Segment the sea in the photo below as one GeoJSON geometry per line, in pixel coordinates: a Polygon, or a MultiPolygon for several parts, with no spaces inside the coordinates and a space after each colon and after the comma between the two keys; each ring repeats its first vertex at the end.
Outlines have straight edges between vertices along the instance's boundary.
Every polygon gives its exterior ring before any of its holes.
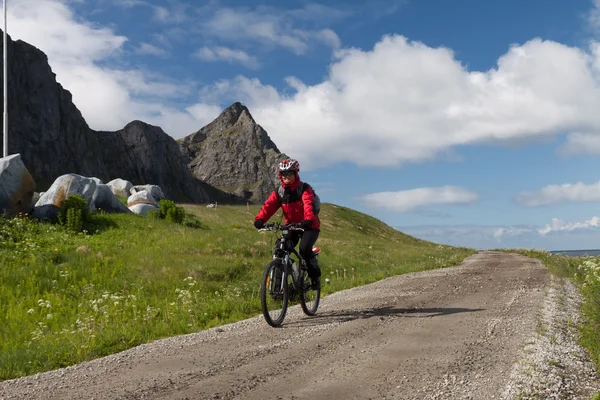
{"type": "Polygon", "coordinates": [[[588,250],[566,250],[554,251],[550,251],[550,253],[566,255],[567,256],[577,257],[586,256],[600,256],[600,249],[590,249],[588,250]]]}

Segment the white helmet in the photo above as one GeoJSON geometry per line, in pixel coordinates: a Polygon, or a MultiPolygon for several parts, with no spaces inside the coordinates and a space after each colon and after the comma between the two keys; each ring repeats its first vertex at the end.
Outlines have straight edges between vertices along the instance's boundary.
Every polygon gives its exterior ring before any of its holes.
{"type": "Polygon", "coordinates": [[[287,171],[294,171],[297,173],[300,171],[299,164],[297,160],[293,159],[285,159],[279,163],[278,171],[279,173],[287,171]]]}

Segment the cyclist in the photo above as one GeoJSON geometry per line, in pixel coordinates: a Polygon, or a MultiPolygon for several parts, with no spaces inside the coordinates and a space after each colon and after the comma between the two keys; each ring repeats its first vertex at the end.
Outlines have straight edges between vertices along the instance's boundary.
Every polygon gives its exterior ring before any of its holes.
{"type": "Polygon", "coordinates": [[[292,232],[292,241],[294,248],[300,241],[299,254],[306,260],[312,289],[316,290],[320,288],[320,278],[321,274],[317,258],[313,253],[312,249],[317,240],[320,233],[320,219],[313,211],[312,205],[314,197],[314,193],[310,185],[305,183],[305,188],[299,197],[297,190],[302,183],[299,176],[300,169],[298,161],[294,159],[285,159],[278,164],[278,175],[284,190],[281,199],[276,189],[271,193],[264,203],[261,209],[255,218],[254,225],[257,229],[263,228],[265,224],[277,211],[281,206],[285,219],[285,224],[292,223],[300,223],[305,232],[292,232]]]}

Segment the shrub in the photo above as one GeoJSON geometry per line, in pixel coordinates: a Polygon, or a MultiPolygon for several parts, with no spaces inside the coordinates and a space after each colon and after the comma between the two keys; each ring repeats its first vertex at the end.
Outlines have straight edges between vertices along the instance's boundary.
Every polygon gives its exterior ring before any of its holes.
{"type": "Polygon", "coordinates": [[[63,224],[67,230],[74,232],[81,232],[83,227],[82,213],[80,209],[71,208],[67,210],[67,214],[66,223],[63,224]]]}
{"type": "Polygon", "coordinates": [[[150,210],[148,214],[150,217],[164,219],[168,221],[173,222],[180,224],[183,224],[186,219],[186,214],[184,208],[176,206],[174,202],[170,200],[162,199],[160,202],[160,210],[150,210]]]}
{"type": "Polygon", "coordinates": [[[168,208],[165,220],[181,224],[182,223],[184,219],[185,213],[184,209],[181,207],[177,207],[173,208],[168,208]]]}
{"type": "Polygon", "coordinates": [[[90,221],[90,214],[87,202],[82,196],[76,194],[70,196],[61,203],[58,214],[58,222],[68,230],[77,233],[82,231],[84,222],[90,221]]]}

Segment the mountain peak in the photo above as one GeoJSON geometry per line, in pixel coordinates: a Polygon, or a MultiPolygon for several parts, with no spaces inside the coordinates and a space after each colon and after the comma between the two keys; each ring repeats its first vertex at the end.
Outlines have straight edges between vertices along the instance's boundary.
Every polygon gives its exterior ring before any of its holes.
{"type": "Polygon", "coordinates": [[[279,183],[275,169],[282,155],[265,130],[255,122],[247,107],[236,101],[228,107],[214,120],[198,131],[188,136],[178,140],[182,154],[186,157],[193,174],[197,178],[224,191],[240,196],[252,201],[263,202],[279,183]]]}
{"type": "Polygon", "coordinates": [[[219,125],[221,129],[225,129],[229,128],[233,126],[241,119],[248,119],[251,123],[256,124],[247,107],[243,105],[239,102],[235,102],[224,110],[213,122],[215,125],[219,125]]]}

